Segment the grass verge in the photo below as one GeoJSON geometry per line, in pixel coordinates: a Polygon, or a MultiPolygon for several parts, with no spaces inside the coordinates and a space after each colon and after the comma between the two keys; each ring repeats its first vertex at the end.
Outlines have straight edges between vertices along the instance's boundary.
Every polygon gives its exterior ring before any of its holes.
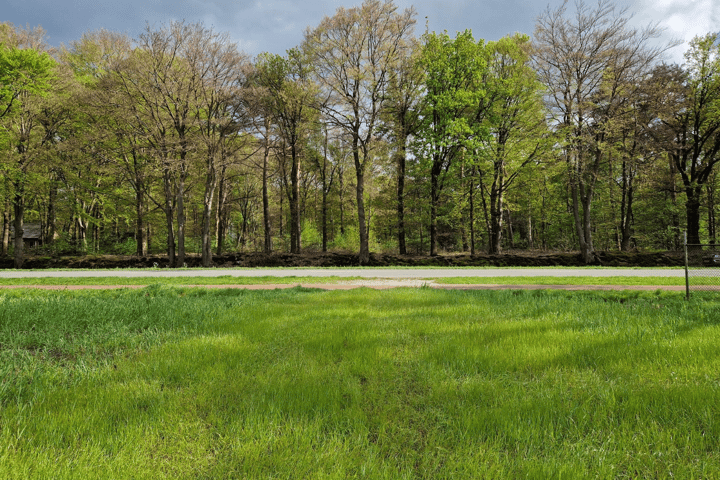
{"type": "Polygon", "coordinates": [[[144,289],[94,292],[15,290],[0,293],[0,478],[355,478],[720,478],[720,302],[715,295],[699,292],[686,302],[681,294],[662,292],[441,291],[425,288],[388,290],[320,291],[301,289],[262,291],[188,289],[155,285],[144,289]]]}
{"type": "MultiPolygon", "coordinates": [[[[215,277],[79,277],[62,278],[54,277],[30,278],[0,278],[0,286],[33,286],[37,285],[48,286],[79,285],[145,285],[160,284],[174,286],[203,285],[263,285],[274,284],[283,285],[306,284],[328,284],[365,279],[361,277],[340,277],[336,276],[322,277],[293,276],[287,277],[264,276],[260,277],[240,277],[227,275],[215,277]]],[[[513,277],[462,277],[426,279],[439,284],[459,285],[466,284],[532,285],[618,285],[681,286],[685,285],[684,277],[627,277],[623,276],[603,277],[570,276],[566,277],[535,277],[531,276],[513,277]]],[[[717,278],[694,277],[693,285],[717,284],[717,278]]]]}
{"type": "Polygon", "coordinates": [[[353,280],[360,277],[339,277],[335,276],[323,277],[292,276],[284,277],[263,276],[259,277],[242,277],[225,275],[214,277],[93,277],[70,277],[66,278],[56,277],[22,278],[0,278],[0,285],[17,286],[54,285],[138,285],[144,286],[158,284],[173,286],[204,285],[265,285],[269,284],[290,285],[304,283],[337,283],[341,281],[353,280]]]}
{"type": "MultiPolygon", "coordinates": [[[[459,285],[470,284],[528,285],[622,285],[633,286],[637,285],[658,286],[685,286],[685,277],[640,277],[622,276],[600,277],[575,276],[559,277],[545,277],[519,276],[517,277],[463,277],[439,278],[434,281],[439,284],[459,285]]],[[[693,279],[693,284],[701,284],[707,280],[708,284],[717,284],[717,279],[707,279],[698,277],[693,279]]]]}

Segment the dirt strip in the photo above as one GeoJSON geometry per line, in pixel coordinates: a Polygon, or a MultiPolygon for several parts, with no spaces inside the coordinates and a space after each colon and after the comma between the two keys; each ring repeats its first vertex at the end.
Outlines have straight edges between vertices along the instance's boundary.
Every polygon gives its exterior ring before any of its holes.
{"type": "MultiPolygon", "coordinates": [[[[686,291],[684,286],[605,285],[512,285],[490,284],[439,284],[428,282],[421,285],[409,285],[399,282],[376,283],[368,281],[353,283],[323,284],[263,284],[241,285],[173,285],[180,287],[205,288],[220,289],[218,288],[235,289],[259,290],[288,289],[300,286],[304,288],[328,290],[348,290],[365,287],[380,290],[403,287],[416,287],[426,286],[433,289],[450,290],[503,290],[507,289],[526,290],[538,290],[547,289],[554,290],[587,291],[595,290],[606,291],[632,290],[651,291],[659,290],[670,291],[686,291]]],[[[0,285],[0,289],[24,289],[63,290],[95,290],[128,288],[135,289],[147,287],[145,285],[0,285]]],[[[702,289],[720,291],[720,286],[709,286],[702,289]]]]}

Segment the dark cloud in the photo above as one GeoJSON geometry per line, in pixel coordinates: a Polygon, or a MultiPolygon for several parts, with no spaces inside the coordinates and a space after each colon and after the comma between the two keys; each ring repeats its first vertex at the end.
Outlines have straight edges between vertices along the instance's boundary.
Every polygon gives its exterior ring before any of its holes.
{"type": "MultiPolygon", "coordinates": [[[[50,44],[57,45],[79,39],[83,33],[103,28],[126,33],[135,38],[145,27],[146,23],[157,25],[173,20],[199,21],[221,32],[227,32],[248,54],[255,55],[263,51],[281,53],[301,43],[305,28],[317,25],[325,15],[332,15],[339,6],[351,7],[360,4],[362,0],[323,0],[308,2],[299,2],[295,0],[68,0],[5,0],[0,21],[9,21],[17,25],[42,26],[48,31],[50,44]]],[[[505,35],[520,32],[532,35],[536,18],[548,6],[548,0],[459,0],[451,1],[429,0],[394,0],[401,10],[414,5],[417,12],[416,34],[421,35],[427,27],[431,31],[447,31],[453,36],[455,32],[471,29],[476,38],[495,40],[505,35]]],[[[636,18],[652,20],[656,7],[650,2],[659,2],[666,14],[685,0],[634,0],[636,18]]],[[[693,6],[713,4],[714,0],[691,0],[693,6]]],[[[706,13],[715,12],[711,18],[716,18],[717,10],[711,7],[706,13]]],[[[553,0],[550,4],[559,5],[561,0],[553,0]]]]}

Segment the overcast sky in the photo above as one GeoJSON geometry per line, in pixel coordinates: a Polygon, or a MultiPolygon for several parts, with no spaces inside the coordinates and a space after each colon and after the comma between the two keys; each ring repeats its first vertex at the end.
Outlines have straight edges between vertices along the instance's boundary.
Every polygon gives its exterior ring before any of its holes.
{"type": "MultiPolygon", "coordinates": [[[[324,16],[331,16],[339,6],[349,7],[360,4],[362,0],[312,0],[305,2],[285,0],[25,0],[0,0],[0,21],[9,21],[16,25],[42,26],[48,33],[50,45],[58,46],[79,39],[83,33],[103,28],[126,33],[135,38],[147,24],[158,26],[171,20],[200,21],[220,32],[227,32],[245,52],[253,56],[263,51],[281,54],[300,43],[306,26],[315,27],[324,16]]],[[[456,32],[471,28],[475,37],[494,41],[504,35],[520,32],[532,35],[536,18],[550,5],[554,10],[563,0],[394,0],[401,9],[415,5],[418,21],[416,32],[419,36],[425,29],[426,21],[430,31],[448,31],[453,37],[456,32]]],[[[625,0],[618,5],[628,6],[635,24],[642,26],[655,22],[666,28],[665,39],[689,40],[696,35],[720,30],[720,0],[625,0]]],[[[685,45],[669,51],[668,60],[681,63],[685,45]]]]}

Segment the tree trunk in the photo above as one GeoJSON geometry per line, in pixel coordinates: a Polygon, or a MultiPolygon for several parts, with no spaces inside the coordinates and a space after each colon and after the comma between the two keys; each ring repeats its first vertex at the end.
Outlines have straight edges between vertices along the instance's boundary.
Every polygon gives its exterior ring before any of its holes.
{"type": "Polygon", "coordinates": [[[716,231],[715,196],[716,175],[712,174],[707,185],[707,191],[708,227],[709,243],[715,246],[717,239],[716,231]]]}
{"type": "Polygon", "coordinates": [[[404,142],[399,150],[397,160],[397,209],[398,247],[400,255],[407,255],[404,210],[404,196],[406,168],[406,151],[405,142],[404,142]]]}
{"type": "Polygon", "coordinates": [[[9,251],[10,235],[10,227],[12,214],[11,213],[11,202],[8,195],[5,200],[3,211],[3,225],[2,236],[1,240],[2,244],[1,250],[2,256],[7,256],[9,251]]]}
{"type": "Polygon", "coordinates": [[[511,215],[509,209],[506,209],[505,212],[508,235],[507,236],[510,248],[513,249],[515,248],[514,237],[513,223],[511,215]]]}
{"type": "Polygon", "coordinates": [[[687,228],[687,243],[690,245],[697,245],[701,243],[700,238],[700,208],[701,204],[700,199],[701,191],[701,187],[695,187],[689,186],[685,189],[687,197],[686,206],[687,228]]]}
{"type": "Polygon", "coordinates": [[[92,226],[93,228],[93,250],[96,254],[100,252],[101,223],[101,207],[99,202],[97,202],[93,209],[94,216],[93,214],[94,221],[92,226]]]}
{"type": "Polygon", "coordinates": [[[338,171],[339,200],[340,228],[340,234],[345,235],[344,205],[344,167],[341,166],[338,171]]]}
{"type": "Polygon", "coordinates": [[[152,248],[153,230],[152,226],[149,222],[147,223],[146,234],[148,249],[147,253],[150,254],[148,255],[152,254],[152,248]]]}
{"type": "Polygon", "coordinates": [[[145,224],[144,220],[145,206],[144,186],[141,179],[137,179],[136,182],[136,231],[136,254],[141,257],[147,255],[148,251],[148,245],[147,238],[145,234],[145,224]]]}
{"type": "Polygon", "coordinates": [[[14,228],[15,232],[14,241],[14,268],[19,269],[21,268],[24,260],[24,242],[23,237],[24,231],[23,226],[25,205],[24,192],[24,185],[19,182],[14,182],[15,192],[13,208],[14,210],[14,228]]]}
{"type": "Polygon", "coordinates": [[[292,162],[291,171],[291,196],[290,203],[291,225],[291,253],[297,254],[301,253],[301,231],[300,208],[300,170],[299,157],[296,146],[293,142],[291,146],[291,158],[292,162]]]}
{"type": "Polygon", "coordinates": [[[440,191],[439,182],[442,166],[441,162],[435,159],[431,169],[431,198],[430,221],[430,255],[434,256],[438,255],[437,246],[438,240],[437,215],[439,203],[440,191]]]}
{"type": "Polygon", "coordinates": [[[328,230],[327,226],[328,210],[328,199],[327,201],[328,194],[324,184],[322,190],[322,204],[321,208],[322,212],[322,252],[327,252],[328,242],[328,230]]]}
{"type": "Polygon", "coordinates": [[[270,212],[269,192],[268,183],[268,176],[269,156],[270,150],[268,141],[266,138],[263,158],[262,177],[262,191],[263,213],[264,239],[264,253],[269,255],[272,251],[272,238],[270,212]]]}
{"type": "Polygon", "coordinates": [[[632,218],[633,214],[632,209],[634,197],[633,174],[631,168],[625,159],[622,163],[622,186],[620,212],[620,251],[629,251],[631,247],[632,233],[632,218]]]}
{"type": "Polygon", "coordinates": [[[623,198],[623,206],[621,214],[621,251],[629,251],[631,247],[632,241],[633,195],[633,190],[632,181],[630,178],[630,183],[628,187],[626,198],[623,198]]]}
{"type": "Polygon", "coordinates": [[[471,255],[475,255],[476,232],[475,231],[475,219],[474,192],[475,188],[473,180],[474,178],[474,168],[472,168],[470,176],[468,198],[469,196],[469,213],[470,235],[470,251],[471,255]]]}
{"type": "Polygon", "coordinates": [[[46,234],[42,242],[46,245],[50,244],[54,241],[56,232],[56,207],[58,187],[58,181],[55,174],[53,173],[50,180],[50,186],[48,200],[48,205],[46,229],[45,228],[46,234]]]}
{"type": "Polygon", "coordinates": [[[216,210],[216,231],[217,245],[216,254],[221,255],[224,250],[225,238],[228,233],[229,217],[227,202],[229,188],[228,187],[228,180],[226,177],[226,166],[223,166],[221,175],[219,181],[219,185],[218,198],[216,210]]]}
{"type": "MultiPolygon", "coordinates": [[[[76,225],[77,239],[77,243],[81,252],[86,254],[87,250],[87,238],[86,234],[88,223],[82,219],[80,215],[78,215],[75,221],[76,225]]],[[[81,211],[84,211],[85,207],[83,204],[81,211]]]]}
{"type": "MultiPolygon", "coordinates": [[[[494,178],[490,190],[490,235],[488,252],[491,254],[499,254],[501,251],[501,246],[503,223],[503,210],[504,206],[502,189],[503,177],[499,167],[496,164],[494,178]]],[[[512,235],[509,236],[512,242],[512,235]]]]}
{"type": "Polygon", "coordinates": [[[186,172],[181,172],[178,177],[177,186],[177,198],[176,202],[177,216],[177,258],[176,267],[180,268],[185,266],[185,225],[186,221],[184,204],[185,182],[186,172]]]}
{"type": "Polygon", "coordinates": [[[322,252],[327,252],[328,240],[328,195],[333,179],[331,175],[330,185],[328,185],[327,171],[328,157],[328,136],[327,125],[325,129],[323,155],[323,162],[321,170],[322,184],[321,186],[322,190],[322,203],[321,207],[322,217],[322,252]]]}
{"type": "MultiPolygon", "coordinates": [[[[210,267],[212,262],[212,237],[211,232],[212,208],[215,192],[217,185],[217,176],[214,168],[210,167],[206,177],[205,191],[203,205],[202,228],[202,237],[201,241],[202,247],[202,265],[206,268],[210,267]]],[[[208,162],[214,162],[214,159],[209,159],[208,162]]]]}
{"type": "MultiPolygon", "coordinates": [[[[591,205],[593,194],[593,181],[584,181],[580,172],[571,170],[570,187],[571,191],[573,216],[581,254],[583,261],[587,264],[593,263],[596,258],[592,239],[591,220],[591,205]]],[[[595,164],[599,166],[599,162],[601,153],[597,150],[596,155],[595,164]]]]}
{"type": "Polygon", "coordinates": [[[166,219],[167,235],[167,252],[170,269],[176,266],[175,240],[174,235],[174,213],[173,203],[172,182],[169,170],[165,170],[163,173],[164,199],[164,211],[166,219]]]}
{"type": "MultiPolygon", "coordinates": [[[[369,237],[366,225],[366,216],[364,200],[364,163],[360,162],[357,140],[354,140],[353,150],[356,173],[356,195],[358,214],[359,244],[359,261],[360,265],[365,265],[369,263],[369,237]]],[[[364,160],[367,160],[367,151],[363,152],[365,156],[364,160]]]]}

